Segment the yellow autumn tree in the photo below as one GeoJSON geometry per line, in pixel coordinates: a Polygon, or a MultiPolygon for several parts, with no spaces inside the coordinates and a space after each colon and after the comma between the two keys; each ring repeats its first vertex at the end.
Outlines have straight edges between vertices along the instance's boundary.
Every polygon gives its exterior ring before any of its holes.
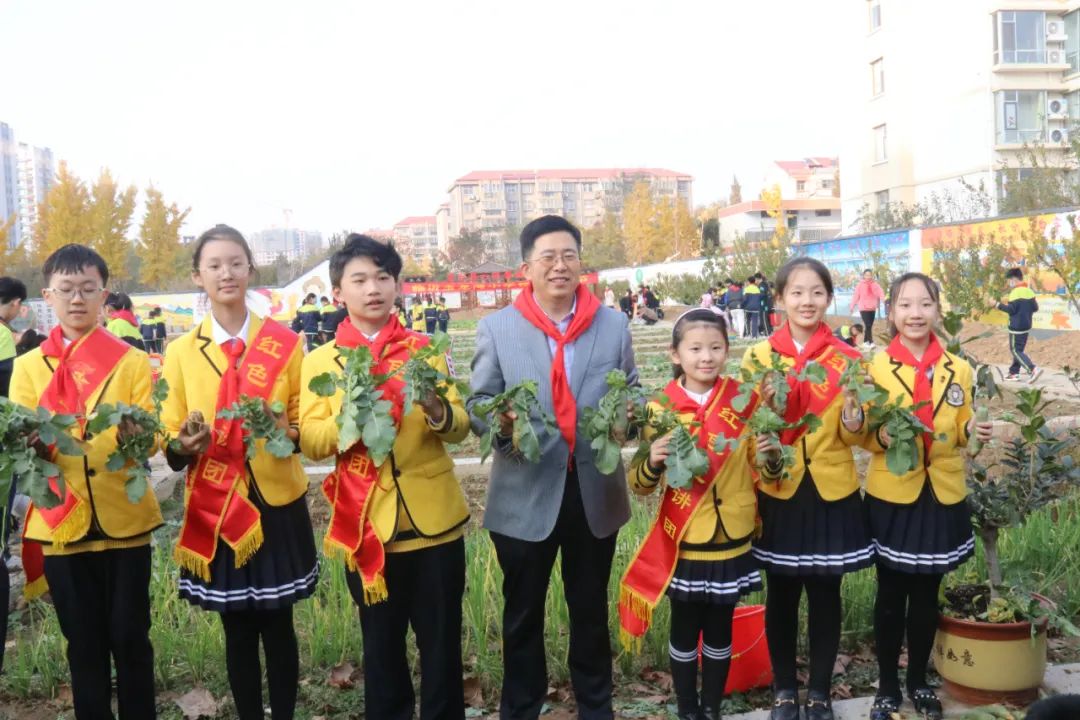
{"type": "MultiPolygon", "coordinates": [[[[652,262],[663,250],[661,243],[662,238],[658,229],[658,209],[653,200],[650,186],[646,183],[637,183],[625,200],[623,206],[623,234],[626,240],[626,259],[630,262],[637,264],[652,262]]],[[[660,255],[659,259],[663,259],[664,255],[660,255]]]]}
{"type": "Polygon", "coordinates": [[[191,208],[181,211],[175,203],[166,204],[162,192],[151,186],[146,191],[146,212],[140,227],[138,253],[141,261],[140,270],[140,281],[151,289],[164,289],[180,276],[188,271],[177,262],[181,255],[180,236],[180,229],[191,208]]]}
{"type": "Polygon", "coordinates": [[[107,168],[102,171],[92,188],[89,210],[90,218],[91,246],[105,259],[110,271],[110,286],[122,290],[125,282],[129,279],[128,258],[132,248],[127,236],[135,206],[136,188],[132,185],[122,191],[107,168]]]}
{"type": "Polygon", "coordinates": [[[6,221],[0,222],[0,275],[12,275],[16,267],[25,264],[25,253],[22,245],[14,247],[9,247],[10,232],[16,221],[16,215],[12,214],[6,221]]]}
{"type": "Polygon", "coordinates": [[[88,243],[90,239],[89,195],[84,183],[70,171],[66,162],[60,161],[55,181],[39,207],[38,220],[34,226],[33,251],[34,262],[40,266],[55,250],[69,243],[88,243]]]}

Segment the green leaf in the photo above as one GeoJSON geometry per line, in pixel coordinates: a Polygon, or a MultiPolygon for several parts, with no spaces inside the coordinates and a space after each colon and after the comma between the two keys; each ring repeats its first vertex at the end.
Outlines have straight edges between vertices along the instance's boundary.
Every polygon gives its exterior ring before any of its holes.
{"type": "Polygon", "coordinates": [[[121,470],[127,463],[127,460],[121,453],[115,452],[108,457],[106,464],[106,470],[113,472],[121,470]]]}
{"type": "Polygon", "coordinates": [[[265,447],[268,452],[275,457],[284,459],[290,457],[294,451],[294,445],[293,441],[289,440],[283,431],[281,433],[267,440],[265,447]]]}
{"type": "Polygon", "coordinates": [[[133,473],[125,482],[125,490],[128,501],[134,504],[141,502],[149,487],[147,474],[144,468],[139,467],[137,472],[133,473]]]}
{"type": "Polygon", "coordinates": [[[330,397],[334,395],[338,388],[334,374],[330,373],[324,373],[311,379],[309,383],[309,389],[317,395],[324,397],[330,397]]]}

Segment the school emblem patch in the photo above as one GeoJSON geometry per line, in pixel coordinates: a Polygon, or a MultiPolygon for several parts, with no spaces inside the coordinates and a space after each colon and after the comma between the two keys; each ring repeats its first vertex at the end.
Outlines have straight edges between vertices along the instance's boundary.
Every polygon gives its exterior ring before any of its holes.
{"type": "Polygon", "coordinates": [[[961,386],[956,383],[951,383],[946,391],[945,399],[948,404],[953,407],[961,407],[964,402],[964,392],[961,386]]]}

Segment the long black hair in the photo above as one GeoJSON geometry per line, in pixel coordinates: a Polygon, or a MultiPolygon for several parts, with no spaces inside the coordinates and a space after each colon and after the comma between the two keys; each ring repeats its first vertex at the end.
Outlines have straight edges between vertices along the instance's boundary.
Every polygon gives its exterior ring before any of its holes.
{"type": "MultiPolygon", "coordinates": [[[[710,326],[717,328],[721,333],[724,339],[725,350],[729,347],[729,343],[726,322],[723,316],[718,314],[707,308],[696,308],[683,313],[676,321],[673,328],[671,349],[675,352],[684,338],[686,333],[691,327],[710,326]]],[[[677,363],[672,363],[673,379],[679,379],[684,373],[682,366],[677,363]]]]}

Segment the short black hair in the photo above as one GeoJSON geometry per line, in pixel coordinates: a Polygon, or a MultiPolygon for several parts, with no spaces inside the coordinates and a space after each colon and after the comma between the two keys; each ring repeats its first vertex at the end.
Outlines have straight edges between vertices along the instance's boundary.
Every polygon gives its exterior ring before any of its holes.
{"type": "Polygon", "coordinates": [[[400,275],[403,265],[402,258],[391,243],[381,242],[367,235],[352,233],[346,238],[344,245],[331,256],[329,267],[330,280],[332,288],[340,288],[345,267],[348,262],[356,258],[367,257],[379,268],[387,272],[397,281],[400,275]]]}
{"type": "Polygon", "coordinates": [[[12,277],[0,277],[0,304],[6,304],[16,299],[23,301],[27,300],[27,290],[25,284],[16,278],[12,277]]]}
{"type": "Polygon", "coordinates": [[[116,310],[124,310],[133,311],[133,304],[130,298],[126,293],[118,292],[110,292],[104,303],[106,307],[114,308],[116,310]]]}
{"type": "Polygon", "coordinates": [[[1006,279],[1010,279],[1023,280],[1023,273],[1022,269],[1018,267],[1014,267],[1007,270],[1005,274],[1006,279]]]}
{"type": "Polygon", "coordinates": [[[42,268],[45,284],[48,285],[52,274],[74,274],[80,272],[89,267],[96,268],[101,276],[103,284],[107,286],[109,275],[107,264],[102,256],[92,249],[84,245],[74,243],[65,245],[53,252],[45,261],[42,268]]]}
{"type": "Polygon", "coordinates": [[[850,330],[857,331],[860,333],[864,333],[864,326],[860,323],[855,323],[850,326],[850,330]]]}
{"type": "Polygon", "coordinates": [[[320,297],[320,302],[323,303],[329,303],[329,300],[327,296],[324,295],[320,297]]]}
{"type": "Polygon", "coordinates": [[[869,273],[872,275],[874,274],[872,269],[870,268],[866,268],[863,270],[863,274],[868,273],[869,273]]]}
{"type": "Polygon", "coordinates": [[[555,232],[567,232],[572,235],[579,251],[581,247],[582,239],[581,231],[573,224],[564,217],[556,215],[545,215],[531,221],[521,230],[520,241],[522,260],[526,260],[530,255],[537,239],[544,235],[555,232]]]}

